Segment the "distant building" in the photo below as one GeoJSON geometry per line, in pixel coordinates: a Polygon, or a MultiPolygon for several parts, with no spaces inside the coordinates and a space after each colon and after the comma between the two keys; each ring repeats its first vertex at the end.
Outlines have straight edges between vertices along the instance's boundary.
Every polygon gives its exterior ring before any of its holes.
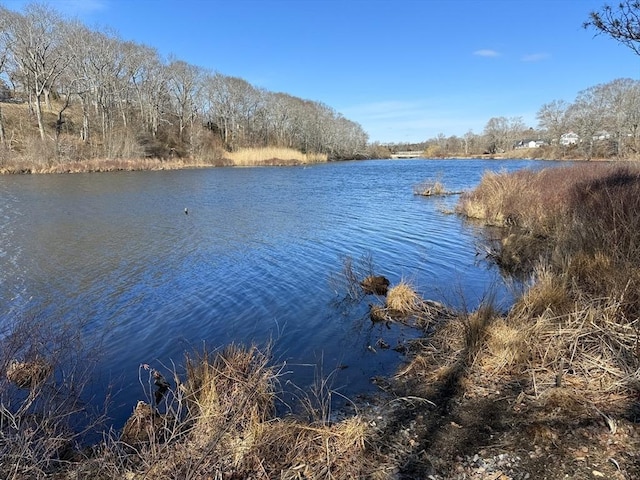
{"type": "Polygon", "coordinates": [[[601,140],[605,140],[610,138],[611,136],[612,135],[608,132],[604,130],[603,130],[595,133],[592,138],[594,141],[601,140]]]}
{"type": "Polygon", "coordinates": [[[540,148],[548,143],[542,140],[522,140],[518,142],[517,142],[515,146],[515,149],[540,148]]]}
{"type": "Polygon", "coordinates": [[[580,138],[579,137],[576,133],[572,132],[569,132],[562,135],[561,134],[560,141],[560,145],[566,146],[578,144],[580,138]]]}

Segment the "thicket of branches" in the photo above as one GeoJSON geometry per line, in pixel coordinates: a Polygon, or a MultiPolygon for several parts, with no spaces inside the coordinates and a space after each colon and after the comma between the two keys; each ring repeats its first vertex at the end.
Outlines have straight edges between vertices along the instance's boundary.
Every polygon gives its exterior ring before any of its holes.
{"type": "Polygon", "coordinates": [[[163,59],[154,48],[121,39],[115,33],[91,29],[79,22],[66,20],[55,10],[42,4],[32,3],[19,13],[0,6],[0,100],[28,104],[34,128],[6,124],[0,110],[0,144],[11,150],[25,150],[34,139],[55,146],[59,154],[66,147],[81,151],[78,157],[87,158],[157,157],[206,158],[244,147],[287,147],[310,153],[327,154],[330,159],[353,158],[363,154],[368,138],[360,125],[347,119],[327,105],[256,87],[241,78],[229,76],[190,64],[176,58],[163,59]]]}

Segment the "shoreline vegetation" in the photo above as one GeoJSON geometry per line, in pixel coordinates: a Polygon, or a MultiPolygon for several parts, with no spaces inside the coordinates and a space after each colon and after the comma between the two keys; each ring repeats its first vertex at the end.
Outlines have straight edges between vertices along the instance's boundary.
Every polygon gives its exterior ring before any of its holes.
{"type": "MultiPolygon", "coordinates": [[[[455,311],[421,297],[406,281],[393,286],[382,276],[346,260],[342,278],[349,301],[370,301],[371,320],[407,325],[423,332],[422,337],[401,344],[406,359],[393,377],[373,379],[380,392],[367,398],[348,399],[347,408],[333,412],[330,376],[318,378],[314,389],[299,392],[298,405],[285,415],[278,413],[279,380],[286,366],[270,363],[269,347],[231,345],[219,351],[188,355],[183,366],[159,370],[141,364],[140,381],[146,400],[139,402],[122,432],[105,430],[99,442],[83,449],[74,423],[81,407],[66,380],[82,378],[77,357],[74,370],[55,362],[67,358],[54,344],[58,341],[74,353],[68,334],[40,331],[48,322],[18,322],[3,340],[2,368],[11,375],[1,375],[0,462],[8,478],[247,479],[495,479],[588,478],[628,479],[640,477],[640,438],[638,393],[640,386],[640,168],[634,164],[584,163],[508,173],[486,173],[475,190],[462,194],[455,210],[462,217],[488,225],[482,253],[518,282],[521,292],[508,312],[498,310],[489,295],[476,311],[455,311]]],[[[374,349],[391,347],[379,343],[374,349]]]]}
{"type": "Polygon", "coordinates": [[[228,167],[285,166],[305,165],[309,164],[327,162],[328,158],[326,154],[306,154],[290,148],[271,148],[250,148],[240,149],[234,152],[227,152],[224,157],[208,161],[196,159],[174,158],[170,159],[148,158],[91,159],[72,161],[52,162],[45,164],[36,164],[22,160],[17,160],[0,163],[0,174],[49,174],[72,173],[89,173],[123,171],[144,171],[175,170],[195,168],[228,167]]]}

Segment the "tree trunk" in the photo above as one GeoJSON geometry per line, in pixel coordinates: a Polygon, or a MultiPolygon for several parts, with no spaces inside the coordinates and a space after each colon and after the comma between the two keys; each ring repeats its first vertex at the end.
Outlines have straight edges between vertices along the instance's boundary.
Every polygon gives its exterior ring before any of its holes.
{"type": "Polygon", "coordinates": [[[89,119],[88,115],[89,115],[88,111],[89,107],[85,98],[81,97],[82,109],[83,119],[83,123],[82,128],[80,134],[81,139],[83,142],[87,142],[89,138],[89,119]]]}
{"type": "Polygon", "coordinates": [[[37,119],[40,136],[43,141],[45,140],[45,133],[41,107],[41,101],[40,96],[36,94],[35,97],[35,111],[37,119]]]}
{"type": "Polygon", "coordinates": [[[5,146],[6,146],[6,142],[4,126],[3,120],[1,106],[0,108],[0,145],[5,146]]]}

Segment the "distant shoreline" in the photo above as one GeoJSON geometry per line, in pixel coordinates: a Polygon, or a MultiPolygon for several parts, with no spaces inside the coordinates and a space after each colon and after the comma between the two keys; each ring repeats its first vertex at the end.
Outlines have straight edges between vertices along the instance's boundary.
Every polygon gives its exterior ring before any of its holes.
{"type": "MultiPolygon", "coordinates": [[[[53,174],[98,173],[130,171],[152,171],[198,169],[222,167],[252,167],[275,166],[297,166],[308,165],[312,163],[327,163],[333,161],[329,160],[308,162],[293,158],[288,159],[274,158],[239,162],[226,158],[207,162],[199,159],[175,159],[165,160],[157,159],[93,159],[81,161],[59,163],[54,165],[31,165],[26,162],[16,162],[12,165],[0,166],[0,175],[53,174]]],[[[630,159],[616,160],[609,159],[559,158],[545,158],[534,156],[517,156],[505,154],[490,154],[492,155],[452,156],[439,158],[417,157],[408,160],[469,160],[475,159],[488,160],[531,160],[557,162],[637,162],[637,160],[630,159]]],[[[374,160],[373,159],[356,159],[359,160],[374,160]]],[[[408,159],[390,159],[394,160],[406,160],[408,159]]]]}

